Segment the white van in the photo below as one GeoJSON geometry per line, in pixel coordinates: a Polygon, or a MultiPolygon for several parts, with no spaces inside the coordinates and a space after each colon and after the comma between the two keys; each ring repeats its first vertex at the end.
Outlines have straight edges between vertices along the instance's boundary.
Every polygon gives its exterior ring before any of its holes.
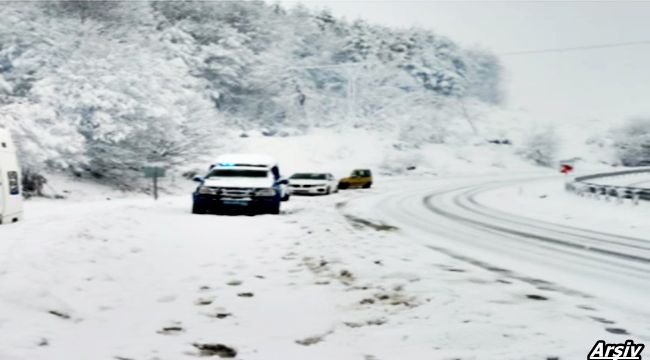
{"type": "Polygon", "coordinates": [[[16,155],[16,149],[12,140],[10,134],[7,130],[0,128],[0,224],[15,223],[22,219],[22,197],[20,185],[21,181],[19,164],[16,155]]]}

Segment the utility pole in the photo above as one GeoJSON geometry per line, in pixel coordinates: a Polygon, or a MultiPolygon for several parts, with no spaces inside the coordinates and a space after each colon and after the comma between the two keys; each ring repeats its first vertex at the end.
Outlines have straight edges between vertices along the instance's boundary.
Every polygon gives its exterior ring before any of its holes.
{"type": "Polygon", "coordinates": [[[345,75],[347,84],[346,89],[346,119],[350,122],[358,115],[357,106],[357,87],[358,71],[359,67],[371,65],[371,63],[364,63],[361,62],[357,63],[345,63],[339,64],[319,65],[297,66],[288,67],[289,70],[304,70],[313,69],[322,70],[333,69],[335,70],[342,69],[345,75]]]}

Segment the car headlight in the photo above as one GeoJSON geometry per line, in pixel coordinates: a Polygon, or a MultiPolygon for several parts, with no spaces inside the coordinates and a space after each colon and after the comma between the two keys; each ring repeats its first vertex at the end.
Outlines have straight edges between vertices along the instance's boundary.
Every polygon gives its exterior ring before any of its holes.
{"type": "Polygon", "coordinates": [[[276,190],[272,188],[263,188],[261,189],[257,189],[255,192],[255,196],[268,197],[272,197],[276,195],[276,190]]]}
{"type": "Polygon", "coordinates": [[[205,186],[201,186],[199,189],[198,193],[201,194],[213,195],[217,195],[219,193],[219,189],[217,188],[209,187],[205,186]]]}

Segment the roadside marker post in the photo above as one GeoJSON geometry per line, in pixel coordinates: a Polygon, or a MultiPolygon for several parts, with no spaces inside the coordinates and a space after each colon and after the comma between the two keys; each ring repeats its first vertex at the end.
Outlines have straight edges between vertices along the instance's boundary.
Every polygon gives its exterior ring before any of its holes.
{"type": "Polygon", "coordinates": [[[151,178],[153,182],[153,195],[155,200],[159,199],[158,198],[158,178],[163,178],[166,174],[166,169],[162,167],[152,166],[148,167],[144,167],[144,172],[145,178],[151,178]]]}

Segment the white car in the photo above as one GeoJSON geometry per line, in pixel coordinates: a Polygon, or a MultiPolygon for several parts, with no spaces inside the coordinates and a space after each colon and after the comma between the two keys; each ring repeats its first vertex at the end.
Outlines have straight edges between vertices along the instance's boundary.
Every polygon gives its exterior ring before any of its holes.
{"type": "Polygon", "coordinates": [[[318,195],[316,194],[327,195],[333,193],[338,192],[338,183],[335,177],[329,173],[296,173],[289,178],[289,190],[291,194],[318,195]]]}

